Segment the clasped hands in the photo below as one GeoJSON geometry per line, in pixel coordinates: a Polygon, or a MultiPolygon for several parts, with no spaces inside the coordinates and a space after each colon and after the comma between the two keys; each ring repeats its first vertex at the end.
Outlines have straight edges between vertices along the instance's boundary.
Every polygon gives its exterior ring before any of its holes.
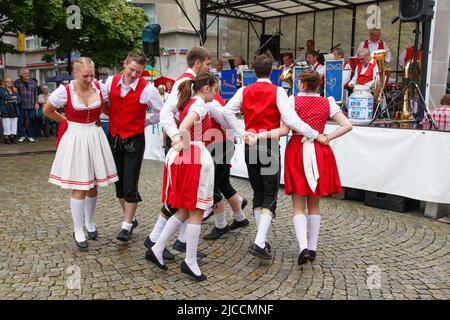
{"type": "MultiPolygon", "coordinates": [[[[244,142],[249,145],[254,145],[257,141],[257,140],[261,138],[261,135],[257,133],[247,132],[245,132],[244,137],[244,142]]],[[[330,140],[327,135],[321,134],[319,134],[317,138],[316,138],[318,142],[319,143],[323,145],[328,145],[330,141],[330,140]]]]}

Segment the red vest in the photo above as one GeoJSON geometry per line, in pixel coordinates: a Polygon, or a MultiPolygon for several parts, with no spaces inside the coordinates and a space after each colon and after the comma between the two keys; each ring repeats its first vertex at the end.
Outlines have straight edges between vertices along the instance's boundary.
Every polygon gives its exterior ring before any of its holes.
{"type": "MultiPolygon", "coordinates": [[[[409,61],[414,59],[414,47],[411,47],[406,49],[405,64],[409,61]]],[[[419,63],[420,62],[422,62],[422,50],[419,49],[418,51],[418,55],[417,55],[419,63]]]]}
{"type": "Polygon", "coordinates": [[[257,82],[247,87],[246,86],[243,92],[243,99],[242,106],[245,125],[245,129],[248,131],[272,130],[280,127],[280,119],[281,117],[277,105],[277,93],[278,87],[272,84],[265,82],[257,82]]]}
{"type": "Polygon", "coordinates": [[[375,67],[377,62],[375,61],[371,63],[370,63],[365,73],[364,74],[360,73],[362,72],[363,65],[362,64],[358,65],[356,71],[358,74],[357,84],[362,85],[363,85],[371,81],[373,81],[373,77],[374,67],[375,67]]]}
{"type": "Polygon", "coordinates": [[[110,131],[113,138],[118,135],[123,139],[140,134],[144,133],[146,113],[148,106],[139,102],[141,94],[148,83],[144,78],[139,78],[136,90],[131,89],[123,98],[120,95],[120,87],[118,84],[122,76],[121,74],[120,74],[113,77],[110,94],[110,131]]]}
{"type": "MultiPolygon", "coordinates": [[[[381,40],[379,40],[378,43],[378,50],[384,50],[384,42],[381,40]]],[[[370,49],[369,48],[369,40],[366,40],[364,43],[363,49],[364,48],[370,49]]]]}
{"type": "MultiPolygon", "coordinates": [[[[219,130],[221,133],[221,137],[216,137],[216,139],[212,142],[222,142],[226,140],[226,134],[224,130],[220,124],[213,118],[211,116],[211,124],[212,128],[219,130]]],[[[225,106],[225,102],[224,101],[220,95],[215,95],[214,98],[222,107],[225,106]]]]}

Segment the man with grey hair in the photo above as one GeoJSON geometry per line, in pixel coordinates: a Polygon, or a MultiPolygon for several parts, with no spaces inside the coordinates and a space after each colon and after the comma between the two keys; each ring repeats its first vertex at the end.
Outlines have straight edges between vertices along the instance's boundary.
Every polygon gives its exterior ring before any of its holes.
{"type": "Polygon", "coordinates": [[[362,42],[360,44],[358,49],[365,48],[367,49],[372,53],[377,50],[386,50],[388,55],[384,58],[386,63],[390,63],[391,59],[391,52],[386,42],[380,39],[381,37],[381,30],[377,28],[374,28],[370,30],[369,35],[369,39],[362,42]]]}
{"type": "Polygon", "coordinates": [[[19,109],[18,130],[19,138],[18,142],[20,143],[24,142],[27,137],[29,142],[35,142],[36,133],[31,123],[31,121],[36,114],[36,110],[39,108],[38,103],[38,91],[37,84],[30,79],[30,74],[29,69],[25,68],[21,68],[19,71],[19,79],[14,82],[14,86],[17,88],[18,92],[21,97],[21,104],[19,109]]]}
{"type": "Polygon", "coordinates": [[[354,89],[355,85],[365,85],[370,87],[374,82],[378,73],[378,66],[376,61],[372,61],[371,58],[369,49],[365,48],[358,49],[357,55],[361,63],[356,67],[354,76],[347,86],[354,89]]]}

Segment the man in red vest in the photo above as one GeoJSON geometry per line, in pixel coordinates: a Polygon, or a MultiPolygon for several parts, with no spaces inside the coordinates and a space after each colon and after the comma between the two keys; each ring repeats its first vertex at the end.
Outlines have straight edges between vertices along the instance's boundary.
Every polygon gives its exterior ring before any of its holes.
{"type": "Polygon", "coordinates": [[[368,49],[371,53],[377,50],[386,50],[388,55],[384,58],[386,63],[390,63],[391,59],[391,52],[389,48],[388,47],[386,42],[380,39],[381,37],[381,30],[376,28],[372,28],[374,29],[371,29],[369,35],[369,39],[362,42],[360,44],[358,49],[364,48],[368,49]]]}
{"type": "Polygon", "coordinates": [[[149,107],[153,112],[146,124],[155,124],[159,122],[159,112],[164,104],[156,88],[141,76],[147,62],[146,56],[141,52],[134,51],[129,53],[124,63],[125,73],[109,77],[105,83],[109,93],[109,108],[110,130],[109,139],[120,181],[116,182],[116,195],[119,199],[124,215],[124,219],[117,239],[124,242],[128,242],[133,230],[138,224],[135,217],[138,202],[142,201],[138,188],[139,176],[145,148],[145,137],[144,130],[146,123],[146,115],[149,107]]]}
{"type": "Polygon", "coordinates": [[[352,79],[349,83],[348,86],[353,89],[357,85],[365,85],[371,87],[375,80],[378,73],[378,66],[376,60],[372,61],[369,50],[369,49],[363,48],[359,49],[357,54],[359,58],[361,63],[356,67],[354,75],[352,79]]]}
{"type": "MultiPolygon", "coordinates": [[[[413,46],[403,50],[399,57],[399,65],[402,69],[406,64],[407,62],[414,59],[414,46],[413,46]]],[[[417,54],[417,60],[421,65],[422,61],[422,48],[419,48],[417,54]]]]}
{"type": "MultiPolygon", "coordinates": [[[[279,128],[281,120],[288,126],[308,138],[318,138],[319,134],[300,119],[294,109],[289,107],[288,96],[283,88],[273,85],[269,80],[272,69],[272,61],[267,55],[261,55],[256,57],[253,64],[255,73],[258,79],[256,83],[249,86],[240,88],[226,106],[223,113],[226,122],[239,134],[243,137],[274,129],[279,128]],[[234,115],[242,109],[244,117],[245,130],[241,128],[241,124],[234,115]]],[[[254,242],[249,249],[250,254],[271,260],[270,246],[265,239],[276,209],[278,192],[280,180],[280,159],[279,138],[276,139],[261,139],[254,145],[245,144],[245,157],[250,183],[254,192],[253,203],[253,208],[258,231],[254,242]]]]}

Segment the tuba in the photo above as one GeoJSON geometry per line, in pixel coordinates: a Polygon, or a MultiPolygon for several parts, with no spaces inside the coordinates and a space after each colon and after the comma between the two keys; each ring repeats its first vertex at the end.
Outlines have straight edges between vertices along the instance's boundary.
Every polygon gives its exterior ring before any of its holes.
{"type": "Polygon", "coordinates": [[[379,71],[376,78],[375,83],[374,96],[374,100],[376,104],[380,102],[381,100],[386,81],[387,76],[386,78],[385,58],[387,55],[387,51],[383,50],[375,50],[371,55],[372,59],[376,60],[377,62],[379,71]]]}
{"type": "MultiPolygon", "coordinates": [[[[411,113],[412,115],[411,101],[414,97],[412,96],[413,92],[413,88],[409,87],[403,94],[402,105],[402,109],[401,116],[402,120],[410,120],[412,117],[411,113]]],[[[403,84],[403,89],[411,82],[412,78],[413,58],[406,63],[404,67],[403,84]]],[[[421,66],[419,62],[416,69],[416,83],[418,83],[420,76],[421,66]]]]}
{"type": "Polygon", "coordinates": [[[290,83],[289,84],[292,88],[293,86],[294,81],[293,76],[294,72],[294,68],[290,68],[290,69],[285,71],[281,74],[280,79],[284,82],[290,83]]]}

